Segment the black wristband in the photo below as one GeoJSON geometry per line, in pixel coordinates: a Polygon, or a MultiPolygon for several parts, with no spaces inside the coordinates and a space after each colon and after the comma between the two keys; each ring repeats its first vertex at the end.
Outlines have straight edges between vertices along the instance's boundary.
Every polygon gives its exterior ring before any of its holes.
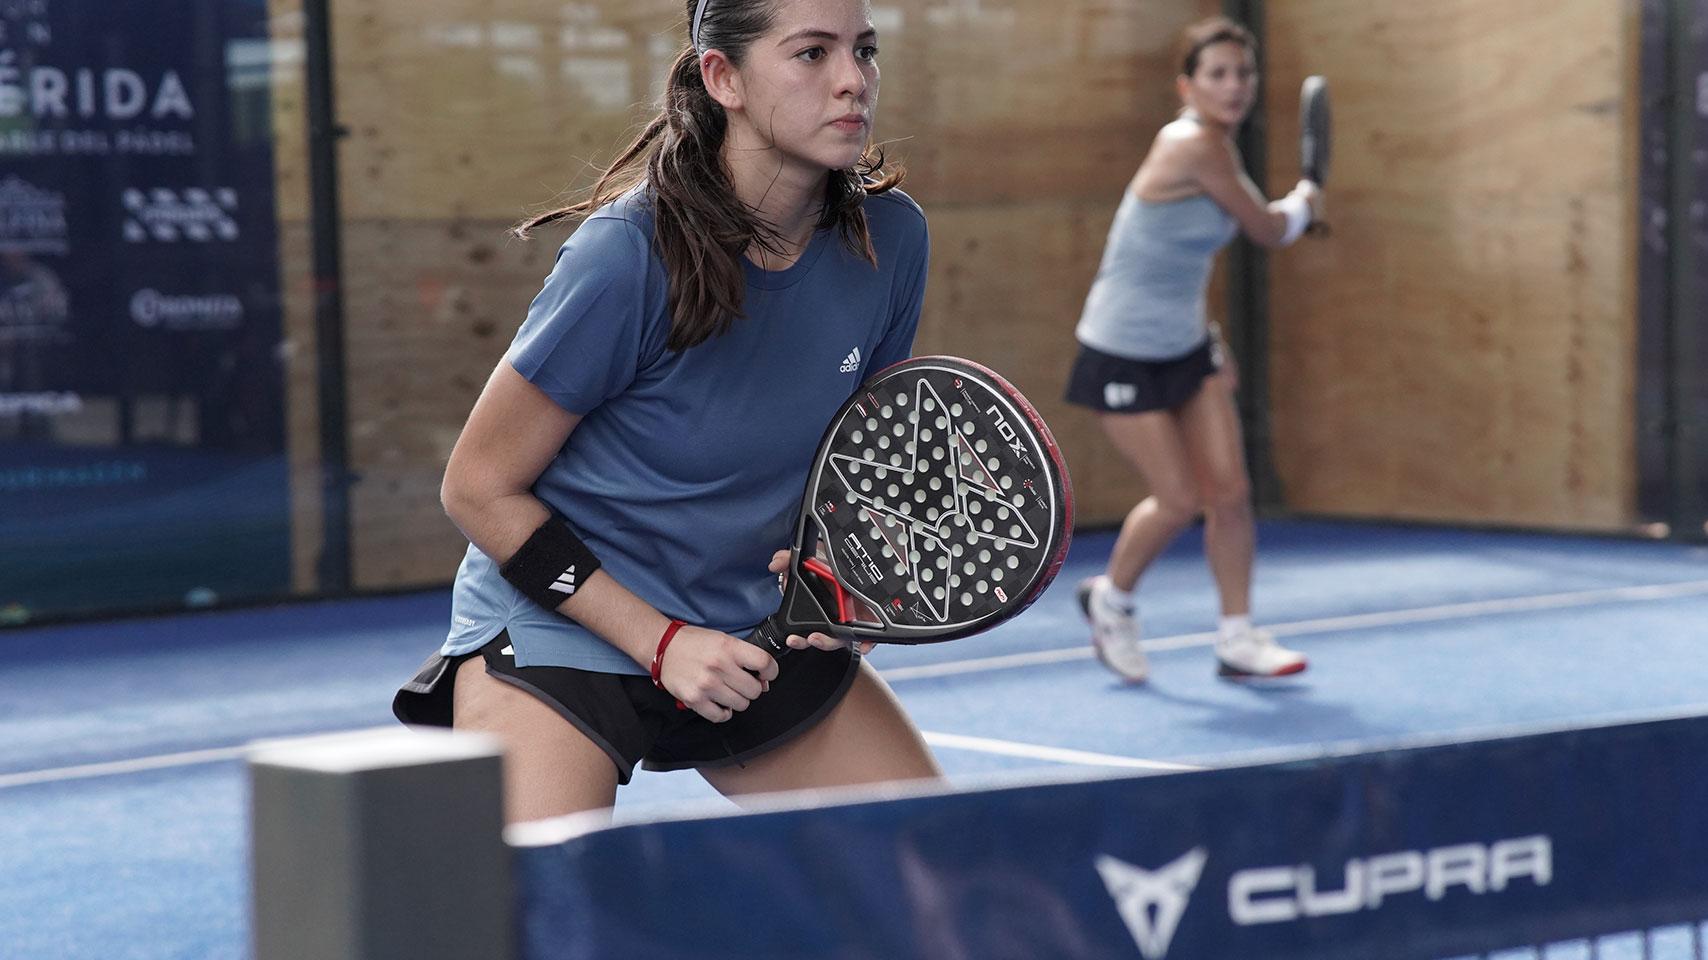
{"type": "Polygon", "coordinates": [[[531,600],[549,610],[553,610],[576,591],[600,566],[600,562],[568,525],[552,516],[539,527],[513,556],[498,567],[501,576],[531,600]]]}

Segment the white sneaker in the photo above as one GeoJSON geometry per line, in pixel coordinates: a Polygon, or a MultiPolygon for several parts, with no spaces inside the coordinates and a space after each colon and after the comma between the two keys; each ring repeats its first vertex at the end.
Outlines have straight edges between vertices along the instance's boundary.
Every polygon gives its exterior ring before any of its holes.
{"type": "Polygon", "coordinates": [[[1111,587],[1107,576],[1101,575],[1080,582],[1077,593],[1080,606],[1092,628],[1092,641],[1098,660],[1128,683],[1141,683],[1148,677],[1148,660],[1139,643],[1141,632],[1140,626],[1132,611],[1116,606],[1108,598],[1111,587]]]}
{"type": "Polygon", "coordinates": [[[1231,636],[1219,636],[1214,647],[1219,666],[1218,675],[1226,678],[1273,677],[1295,674],[1304,671],[1308,665],[1304,654],[1280,646],[1269,631],[1258,629],[1248,629],[1231,636]]]}

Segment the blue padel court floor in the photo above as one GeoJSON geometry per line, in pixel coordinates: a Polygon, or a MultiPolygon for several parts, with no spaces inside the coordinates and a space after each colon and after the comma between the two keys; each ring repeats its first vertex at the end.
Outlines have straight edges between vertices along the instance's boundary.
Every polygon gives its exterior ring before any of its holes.
{"type": "MultiPolygon", "coordinates": [[[[1209,646],[1216,600],[1193,530],[1149,573],[1139,592],[1153,675],[1145,686],[1124,686],[1092,658],[1072,585],[1102,568],[1113,534],[1081,533],[1056,584],[1024,615],[982,636],[937,646],[880,648],[873,655],[957,784],[980,786],[1071,767],[1128,770],[1214,765],[1269,752],[1480,735],[1708,709],[1708,548],[1668,543],[1288,521],[1262,524],[1254,603],[1257,620],[1311,658],[1308,672],[1281,680],[1236,685],[1216,678],[1209,646]]],[[[242,745],[254,740],[390,724],[390,695],[442,638],[448,617],[448,592],[0,632],[0,958],[26,960],[235,960],[248,956],[247,797],[242,745]]],[[[723,804],[696,775],[642,773],[619,796],[618,819],[635,819],[683,802],[723,804]]]]}

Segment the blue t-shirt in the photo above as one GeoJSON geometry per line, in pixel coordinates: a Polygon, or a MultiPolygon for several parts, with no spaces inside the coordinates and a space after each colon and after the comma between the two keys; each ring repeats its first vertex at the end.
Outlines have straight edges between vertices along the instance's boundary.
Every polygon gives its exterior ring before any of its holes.
{"type": "MultiPolygon", "coordinates": [[[[532,488],[537,497],[564,517],[615,579],[662,613],[689,623],[742,636],[779,605],[776,578],[766,568],[774,552],[788,545],[814,451],[831,417],[868,374],[909,357],[922,302],[928,261],[928,234],[923,212],[909,197],[894,190],[863,201],[878,267],[849,251],[836,231],[818,231],[795,264],[781,271],[766,272],[743,260],[746,286],[743,313],[729,332],[683,352],[668,350],[668,275],[653,246],[653,222],[646,203],[633,193],[596,211],[569,237],[506,356],[509,363],[561,407],[584,417],[532,488]]],[[[552,665],[642,675],[646,668],[569,618],[535,605],[500,576],[495,561],[470,544],[453,586],[452,628],[441,652],[448,656],[470,652],[507,629],[519,665],[552,665]]]]}

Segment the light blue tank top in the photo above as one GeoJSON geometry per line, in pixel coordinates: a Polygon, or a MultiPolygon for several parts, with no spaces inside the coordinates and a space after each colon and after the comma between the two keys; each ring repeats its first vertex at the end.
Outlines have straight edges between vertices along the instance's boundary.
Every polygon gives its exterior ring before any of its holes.
{"type": "Polygon", "coordinates": [[[1075,334],[1079,342],[1104,353],[1139,360],[1167,360],[1185,355],[1200,346],[1207,337],[1206,290],[1213,256],[1237,234],[1238,223],[1205,193],[1166,203],[1144,202],[1129,190],[1125,193],[1113,220],[1099,270],[1088,296],[1075,334]]]}

